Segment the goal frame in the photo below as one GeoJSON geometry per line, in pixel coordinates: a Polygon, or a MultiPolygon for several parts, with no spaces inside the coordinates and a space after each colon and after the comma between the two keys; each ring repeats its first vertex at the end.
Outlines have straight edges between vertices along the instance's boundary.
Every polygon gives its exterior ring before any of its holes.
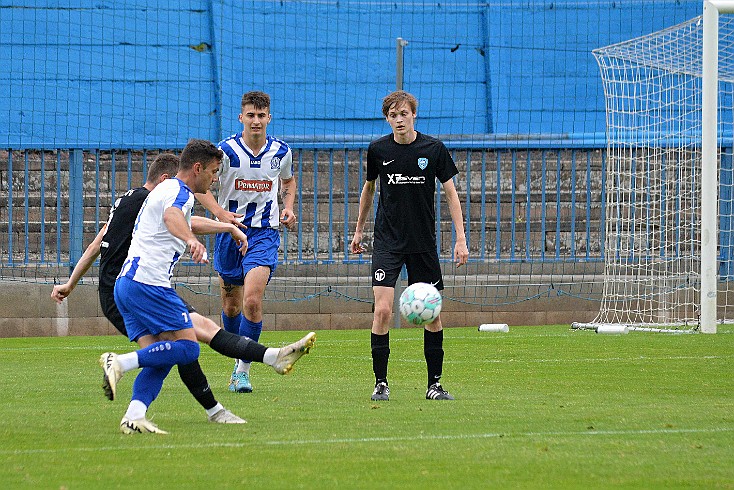
{"type": "MultiPolygon", "coordinates": [[[[718,195],[719,178],[718,171],[718,66],[719,14],[734,14],[734,0],[703,0],[703,46],[702,61],[704,69],[702,73],[702,148],[701,189],[702,195],[718,195]]],[[[718,199],[701,199],[701,287],[700,300],[701,304],[700,329],[702,333],[716,333],[717,329],[716,319],[717,305],[717,248],[718,226],[718,199]]]]}
{"type": "Polygon", "coordinates": [[[627,327],[631,330],[662,332],[687,333],[699,332],[714,335],[717,331],[718,285],[719,196],[719,144],[718,140],[719,108],[719,14],[734,14],[734,0],[704,0],[702,14],[700,92],[701,113],[700,128],[700,183],[699,190],[696,194],[700,200],[699,231],[699,271],[698,320],[696,328],[685,330],[657,328],[653,325],[636,325],[604,324],[604,315],[590,323],[576,322],[572,324],[572,329],[590,329],[598,331],[601,326],[627,327]],[[717,196],[717,199],[705,199],[704,196],[717,196]]]}

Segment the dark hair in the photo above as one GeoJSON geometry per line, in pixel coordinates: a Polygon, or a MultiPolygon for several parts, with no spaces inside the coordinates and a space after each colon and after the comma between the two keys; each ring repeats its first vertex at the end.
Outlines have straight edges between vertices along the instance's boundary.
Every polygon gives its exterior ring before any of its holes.
{"type": "Polygon", "coordinates": [[[418,102],[416,98],[411,94],[405,91],[399,90],[391,93],[383,99],[382,110],[383,115],[387,116],[391,107],[399,105],[405,101],[408,105],[413,113],[417,113],[418,102]]]}
{"type": "Polygon", "coordinates": [[[241,101],[241,107],[243,110],[246,105],[251,104],[253,105],[255,109],[270,109],[270,99],[269,95],[263,92],[259,91],[251,91],[244,94],[241,101]]]}
{"type": "Polygon", "coordinates": [[[221,161],[223,155],[222,151],[209,141],[198,139],[191,139],[184,148],[180,156],[179,170],[190,170],[196,162],[202,163],[205,168],[213,161],[221,161]]]}
{"type": "Polygon", "coordinates": [[[155,183],[164,173],[171,177],[175,176],[178,170],[180,162],[179,161],[179,157],[172,153],[162,153],[157,156],[149,167],[146,182],[155,183]]]}

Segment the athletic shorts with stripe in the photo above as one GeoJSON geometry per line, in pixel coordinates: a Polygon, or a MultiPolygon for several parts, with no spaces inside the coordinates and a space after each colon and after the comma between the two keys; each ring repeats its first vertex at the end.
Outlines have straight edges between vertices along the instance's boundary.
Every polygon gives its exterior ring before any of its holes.
{"type": "Polygon", "coordinates": [[[279,230],[272,228],[249,228],[244,231],[248,239],[248,247],[246,253],[243,257],[229,234],[218,234],[216,238],[216,246],[213,267],[219,274],[225,284],[241,286],[244,284],[244,278],[251,269],[260,266],[270,267],[269,281],[276,269],[278,262],[278,251],[280,244],[279,230]]]}
{"type": "MultiPolygon", "coordinates": [[[[100,287],[98,292],[101,308],[104,315],[117,330],[124,336],[128,336],[123,317],[116,305],[114,298],[114,288],[100,287]]],[[[186,301],[182,299],[189,313],[196,313],[196,309],[186,301]]]]}
{"type": "Polygon", "coordinates": [[[132,341],[136,341],[144,335],[157,335],[166,331],[175,331],[193,328],[187,304],[181,299],[173,288],[143,284],[123,276],[116,281],[114,291],[114,301],[123,318],[128,337],[132,341]]]}

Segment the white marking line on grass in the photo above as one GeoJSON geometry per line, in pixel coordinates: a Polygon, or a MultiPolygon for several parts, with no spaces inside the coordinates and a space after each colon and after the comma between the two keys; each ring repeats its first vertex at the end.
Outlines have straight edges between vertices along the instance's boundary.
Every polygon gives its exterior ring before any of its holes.
{"type": "MultiPolygon", "coordinates": [[[[470,361],[465,361],[445,360],[444,363],[534,363],[560,363],[571,362],[575,363],[582,362],[606,362],[610,361],[621,362],[656,360],[706,360],[729,359],[734,358],[734,355],[722,356],[646,356],[621,357],[595,358],[552,359],[519,359],[515,358],[509,359],[474,359],[470,361]]],[[[426,362],[422,360],[419,362],[426,362]]]]}
{"type": "MultiPolygon", "coordinates": [[[[353,444],[380,442],[406,442],[448,440],[465,440],[503,438],[565,437],[631,435],[643,436],[648,435],[703,434],[733,432],[734,428],[728,427],[705,429],[660,429],[626,430],[602,430],[551,432],[490,433],[449,435],[422,435],[398,437],[342,438],[329,439],[281,440],[264,441],[260,440],[248,442],[236,443],[223,442],[219,443],[189,444],[170,444],[143,446],[136,446],[136,450],[188,449],[234,448],[255,447],[264,445],[275,446],[353,444]]],[[[70,451],[81,452],[112,451],[120,451],[120,446],[104,446],[100,447],[89,447],[46,449],[0,449],[0,455],[20,455],[66,453],[70,451]]],[[[160,436],[141,436],[135,435],[129,437],[162,437],[160,436]]]]}
{"type": "MultiPolygon", "coordinates": [[[[465,360],[445,359],[443,364],[498,364],[521,363],[529,364],[532,363],[577,363],[586,362],[590,363],[597,362],[623,362],[646,361],[673,360],[721,360],[734,358],[734,354],[727,356],[645,356],[623,357],[594,358],[552,359],[521,359],[517,358],[507,359],[479,359],[465,360]]],[[[331,359],[350,359],[364,361],[371,361],[370,357],[366,356],[356,357],[319,355],[318,358],[331,359]]],[[[425,363],[424,359],[414,358],[416,359],[403,358],[392,360],[390,362],[405,363],[425,363]]]]}
{"type": "MultiPolygon", "coordinates": [[[[523,338],[547,338],[570,337],[574,335],[585,335],[579,331],[568,330],[560,333],[527,333],[508,335],[501,334],[493,335],[466,335],[446,336],[447,340],[451,341],[456,340],[471,340],[484,339],[501,340],[523,338]]],[[[56,347],[52,346],[44,347],[0,347],[0,352],[56,351],[78,350],[107,351],[121,348],[120,344],[104,344],[106,345],[88,346],[62,346],[56,347]]],[[[356,344],[369,343],[369,339],[337,339],[319,340],[317,335],[317,346],[331,345],[336,344],[356,344]]],[[[423,342],[422,334],[415,337],[405,338],[392,338],[390,342],[423,342]]],[[[734,334],[734,330],[730,331],[718,331],[716,335],[730,334],[734,334]]],[[[280,342],[285,346],[287,341],[280,342]]],[[[445,329],[445,331],[451,332],[451,329],[445,329]]],[[[541,329],[544,327],[533,327],[541,329]]]]}
{"type": "MultiPolygon", "coordinates": [[[[119,344],[106,344],[108,345],[92,346],[76,346],[40,347],[36,346],[32,347],[15,347],[11,348],[7,347],[0,347],[0,352],[34,352],[57,351],[87,351],[102,352],[112,350],[123,350],[119,344]]],[[[130,344],[130,347],[126,350],[131,350],[134,344],[130,344]]]]}

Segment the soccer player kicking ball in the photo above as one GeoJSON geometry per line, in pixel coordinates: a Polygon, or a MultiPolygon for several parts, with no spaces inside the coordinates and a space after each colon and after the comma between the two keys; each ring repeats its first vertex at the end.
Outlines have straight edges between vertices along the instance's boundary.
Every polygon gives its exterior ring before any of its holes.
{"type": "MultiPolygon", "coordinates": [[[[122,433],[146,432],[165,433],[146,418],[147,409],[158,395],[165,379],[173,365],[186,365],[198,359],[199,348],[192,318],[185,304],[171,286],[171,279],[175,265],[188,246],[194,263],[207,263],[205,246],[197,240],[194,234],[230,233],[238,244],[240,252],[244,254],[247,249],[247,238],[237,226],[191,215],[195,192],[205,192],[215,180],[222,156],[222,152],[209,142],[202,140],[191,140],[182,151],[177,177],[163,181],[150,193],[138,214],[128,255],[114,287],[114,297],[127,329],[129,338],[148,346],[130,354],[103,353],[100,360],[104,373],[104,388],[108,398],[115,399],[117,383],[124,373],[133,369],[142,368],[134,383],[132,400],[120,424],[122,433]]],[[[261,360],[273,366],[278,372],[285,374],[291,370],[294,362],[313,345],[315,334],[311,333],[299,342],[282,349],[271,349],[252,343],[253,360],[261,360]]]]}
{"type": "MultiPolygon", "coordinates": [[[[363,230],[370,211],[379,177],[380,194],[374,228],[374,243],[372,261],[372,282],[375,303],[371,337],[371,351],[376,382],[371,400],[388,400],[390,392],[387,379],[389,352],[389,331],[396,282],[402,266],[406,266],[409,284],[420,282],[430,283],[439,290],[443,289],[442,275],[436,247],[434,202],[437,178],[442,185],[456,233],[454,252],[455,263],[460,267],[468,261],[468,252],[460,202],[452,178],[459,172],[444,144],[437,139],[417,132],[414,127],[418,103],[414,96],[404,91],[396,91],[383,98],[382,111],[393,132],[372,142],[368,147],[366,181],[361,192],[356,230],[350,246],[352,253],[363,253],[363,230]]],[[[453,396],[444,389],[440,382],[444,357],[442,324],[440,316],[424,328],[424,350],[428,377],[426,399],[437,400],[454,400],[453,396]]]]}
{"type": "MultiPolygon", "coordinates": [[[[145,184],[141,187],[131,189],[116,200],[108,220],[80,258],[66,283],[54,286],[51,296],[58,304],[71,294],[81,278],[86,274],[96,259],[100,256],[99,275],[99,300],[104,315],[122,335],[128,336],[124,321],[114,301],[114,284],[128,253],[135,221],[142,204],[150,192],[160,183],[177,173],[180,159],[172,153],[163,153],[157,156],[149,168],[145,184]]],[[[225,408],[217,401],[197,360],[189,364],[177,366],[182,381],[206,412],[208,420],[213,423],[242,424],[247,422],[225,408]]],[[[218,353],[235,359],[249,355],[251,344],[248,340],[223,330],[197,312],[191,305],[184,301],[191,318],[198,341],[207,343],[218,353]]],[[[147,347],[152,340],[144,336],[138,342],[139,347],[147,347]]],[[[108,391],[107,396],[112,398],[112,393],[108,391]]]]}

